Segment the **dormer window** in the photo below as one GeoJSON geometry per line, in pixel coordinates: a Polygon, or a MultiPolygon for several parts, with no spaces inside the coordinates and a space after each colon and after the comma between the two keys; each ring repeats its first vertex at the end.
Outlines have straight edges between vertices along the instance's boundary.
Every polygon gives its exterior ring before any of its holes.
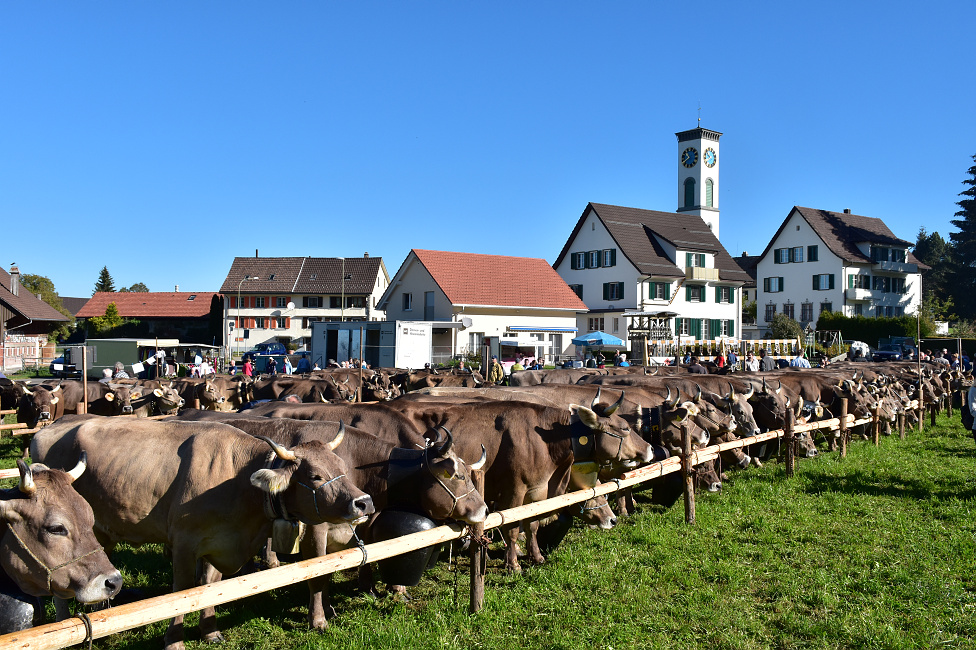
{"type": "Polygon", "coordinates": [[[194,301],[197,296],[196,294],[192,294],[186,299],[189,301],[194,301]]]}
{"type": "Polygon", "coordinates": [[[705,254],[701,253],[686,253],[686,267],[695,267],[704,268],[706,265],[705,254]]]}
{"type": "Polygon", "coordinates": [[[268,280],[274,280],[275,278],[275,274],[271,273],[273,274],[270,274],[268,280]]]}

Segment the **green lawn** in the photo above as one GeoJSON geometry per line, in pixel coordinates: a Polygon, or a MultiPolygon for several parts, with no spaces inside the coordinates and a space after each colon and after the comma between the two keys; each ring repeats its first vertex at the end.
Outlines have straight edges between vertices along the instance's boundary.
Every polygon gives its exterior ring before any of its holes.
{"type": "MultiPolygon", "coordinates": [[[[484,610],[477,616],[468,615],[467,559],[454,566],[438,565],[413,592],[408,603],[359,594],[354,575],[338,576],[336,607],[339,613],[325,635],[306,630],[306,587],[299,585],[219,608],[219,625],[228,641],[222,648],[390,648],[976,648],[976,442],[958,423],[941,418],[937,427],[908,433],[908,439],[882,438],[880,447],[854,440],[846,460],[830,453],[799,462],[795,478],[786,480],[783,466],[771,461],[762,469],[733,474],[721,494],[699,495],[696,526],[685,525],[681,503],[666,511],[642,502],[640,512],[608,532],[574,528],[546,565],[513,577],[502,572],[500,558],[490,561],[484,610]]],[[[158,549],[122,549],[115,559],[130,584],[153,596],[166,590],[170,571],[158,549]]],[[[96,641],[96,648],[159,648],[164,624],[96,641]]],[[[201,648],[195,628],[189,630],[189,647],[201,648]]]]}

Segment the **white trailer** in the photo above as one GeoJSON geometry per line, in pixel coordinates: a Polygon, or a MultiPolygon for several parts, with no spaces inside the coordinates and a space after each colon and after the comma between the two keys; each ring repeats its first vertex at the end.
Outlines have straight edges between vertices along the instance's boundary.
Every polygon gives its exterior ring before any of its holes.
{"type": "Polygon", "coordinates": [[[432,323],[428,321],[360,321],[356,322],[311,322],[312,332],[310,350],[313,362],[324,368],[332,360],[339,362],[362,358],[374,368],[421,368],[432,361],[432,323]]]}

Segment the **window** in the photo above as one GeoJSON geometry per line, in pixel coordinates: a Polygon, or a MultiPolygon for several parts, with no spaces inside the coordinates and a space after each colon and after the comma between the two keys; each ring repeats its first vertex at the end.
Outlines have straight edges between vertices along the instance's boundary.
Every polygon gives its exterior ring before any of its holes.
{"type": "Polygon", "coordinates": [[[820,311],[821,313],[828,312],[832,312],[832,303],[830,302],[822,302],[820,305],[820,311]]]}
{"type": "Polygon", "coordinates": [[[263,297],[258,297],[254,298],[255,302],[255,308],[264,308],[265,306],[265,297],[261,296],[263,297]]]}
{"type": "Polygon", "coordinates": [[[767,293],[783,292],[784,288],[783,277],[770,277],[768,278],[764,278],[764,291],[767,293]]]}
{"type": "Polygon", "coordinates": [[[715,287],[716,301],[718,303],[730,304],[734,302],[734,287],[715,287]]]}
{"type": "Polygon", "coordinates": [[[774,263],[778,264],[782,264],[789,263],[790,259],[790,249],[786,248],[774,249],[774,263]]]}
{"type": "Polygon", "coordinates": [[[834,274],[817,274],[812,276],[812,288],[815,290],[827,290],[834,289],[835,285],[834,278],[834,274]]]}
{"type": "Polygon", "coordinates": [[[271,273],[273,274],[270,274],[268,280],[270,281],[275,279],[275,274],[271,273]]]}
{"type": "Polygon", "coordinates": [[[342,301],[341,296],[330,296],[329,301],[329,305],[331,309],[342,309],[342,301]]]}
{"type": "Polygon", "coordinates": [[[614,249],[604,249],[602,252],[602,267],[610,267],[615,266],[616,250],[614,249]]]}
{"type": "Polygon", "coordinates": [[[794,309],[794,305],[791,303],[784,303],[783,308],[783,314],[787,316],[791,319],[794,319],[795,314],[794,309]]]}
{"type": "Polygon", "coordinates": [[[690,335],[690,319],[684,318],[676,318],[675,328],[678,335],[682,335],[686,336],[690,335]]]}
{"type": "Polygon", "coordinates": [[[906,290],[905,279],[903,278],[891,278],[891,292],[899,294],[905,294],[906,290]]]}
{"type": "Polygon", "coordinates": [[[346,296],[346,308],[365,308],[366,304],[366,300],[365,296],[346,296]]]}
{"type": "Polygon", "coordinates": [[[765,306],[765,322],[771,322],[776,313],[776,305],[771,303],[765,306]]]}
{"type": "Polygon", "coordinates": [[[686,285],[686,302],[704,302],[704,287],[700,285],[686,285]]]}
{"type": "Polygon", "coordinates": [[[880,291],[886,293],[891,292],[891,278],[886,276],[873,276],[873,290],[880,291]]]}
{"type": "Polygon", "coordinates": [[[819,261],[819,252],[818,245],[808,245],[807,248],[807,261],[814,262],[819,261]]]}
{"type": "Polygon", "coordinates": [[[586,267],[586,252],[576,252],[571,254],[571,269],[582,269],[586,267]]]}
{"type": "Polygon", "coordinates": [[[612,331],[614,332],[618,332],[619,330],[619,318],[615,316],[612,320],[612,331]]]}
{"type": "Polygon", "coordinates": [[[884,317],[885,315],[885,307],[881,306],[877,306],[875,309],[875,317],[884,317]]]}
{"type": "Polygon", "coordinates": [[[622,300],[624,297],[624,283],[622,282],[603,283],[603,300],[622,300]]]}
{"type": "Polygon", "coordinates": [[[907,255],[905,250],[901,249],[892,249],[892,261],[902,263],[906,262],[907,255]]]}
{"type": "Polygon", "coordinates": [[[196,294],[192,294],[186,299],[189,301],[194,301],[197,296],[196,294]]]}
{"type": "Polygon", "coordinates": [[[853,311],[855,316],[863,316],[863,303],[858,302],[853,304],[853,311]]]}
{"type": "Polygon", "coordinates": [[[848,284],[849,288],[853,288],[870,289],[871,283],[871,276],[866,274],[852,274],[848,276],[848,284]]]}
{"type": "Polygon", "coordinates": [[[562,334],[554,333],[556,334],[550,334],[549,339],[549,355],[554,358],[558,355],[561,355],[563,351],[562,334]]]}
{"type": "Polygon", "coordinates": [[[286,329],[286,317],[278,317],[274,319],[275,323],[275,327],[278,329],[286,329]]]}
{"type": "Polygon", "coordinates": [[[603,331],[604,327],[604,318],[600,317],[592,317],[588,319],[588,331],[603,331]]]}
{"type": "Polygon", "coordinates": [[[568,286],[574,291],[574,293],[582,300],[583,298],[583,284],[572,284],[568,286]]]}
{"type": "Polygon", "coordinates": [[[587,268],[599,268],[601,265],[601,251],[589,251],[587,254],[587,268]]]}
{"type": "Polygon", "coordinates": [[[276,297],[276,308],[287,308],[288,297],[276,297]]]}
{"type": "Polygon", "coordinates": [[[813,302],[805,302],[801,304],[801,322],[808,322],[813,320],[813,302]]]}
{"type": "Polygon", "coordinates": [[[705,254],[701,253],[686,253],[686,267],[695,267],[704,268],[706,264],[705,254]]]}
{"type": "Polygon", "coordinates": [[[308,308],[319,308],[323,306],[323,300],[321,296],[303,296],[303,307],[308,308]]]}
{"type": "Polygon", "coordinates": [[[255,328],[258,329],[263,329],[266,327],[265,322],[265,318],[263,317],[258,317],[256,318],[255,319],[255,328]]]}
{"type": "Polygon", "coordinates": [[[412,293],[406,292],[402,294],[402,311],[412,311],[412,293]]]}
{"type": "Polygon", "coordinates": [[[706,198],[705,203],[706,207],[713,207],[713,180],[709,178],[706,181],[706,198]]]}
{"type": "Polygon", "coordinates": [[[482,350],[484,341],[484,333],[478,332],[469,332],[468,353],[480,354],[482,350]]]}
{"type": "Polygon", "coordinates": [[[684,182],[684,207],[689,208],[694,207],[695,203],[695,180],[692,178],[687,178],[684,182]]]}
{"type": "Polygon", "coordinates": [[[804,246],[799,246],[791,249],[790,256],[790,262],[802,263],[804,260],[804,246]]]}
{"type": "Polygon", "coordinates": [[[424,320],[431,321],[435,319],[435,293],[432,291],[428,291],[424,293],[424,320]]]}
{"type": "Polygon", "coordinates": [[[658,282],[656,283],[649,283],[648,288],[648,298],[651,300],[670,300],[670,283],[658,282]]]}

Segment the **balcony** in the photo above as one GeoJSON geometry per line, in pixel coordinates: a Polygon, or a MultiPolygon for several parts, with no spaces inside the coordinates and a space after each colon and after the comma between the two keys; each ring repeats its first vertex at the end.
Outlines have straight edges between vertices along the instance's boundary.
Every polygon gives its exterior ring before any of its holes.
{"type": "Polygon", "coordinates": [[[879,261],[874,263],[872,267],[874,271],[879,271],[896,273],[913,274],[918,272],[918,268],[917,264],[905,262],[885,261],[879,261]]]}
{"type": "Polygon", "coordinates": [[[719,281],[719,270],[714,268],[700,267],[686,267],[686,279],[689,280],[715,281],[719,281]]]}
{"type": "Polygon", "coordinates": [[[872,289],[858,288],[846,288],[846,296],[848,300],[859,301],[869,301],[873,299],[875,293],[872,289]]]}

